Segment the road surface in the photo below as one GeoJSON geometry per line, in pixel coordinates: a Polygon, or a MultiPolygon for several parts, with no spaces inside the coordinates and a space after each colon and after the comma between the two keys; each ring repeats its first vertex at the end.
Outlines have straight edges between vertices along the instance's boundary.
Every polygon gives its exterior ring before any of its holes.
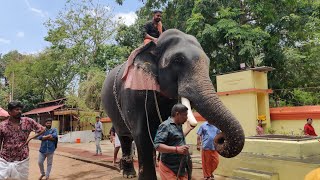
{"type": "MultiPolygon", "coordinates": [[[[50,177],[50,179],[55,180],[83,180],[100,179],[111,180],[122,179],[118,171],[114,170],[101,166],[76,160],[69,158],[63,156],[55,155],[53,159],[53,165],[50,177]]],[[[34,150],[35,149],[30,149],[29,180],[35,180],[40,177],[40,173],[38,165],[38,151],[34,150]]],[[[46,170],[46,160],[44,164],[46,170]]]]}

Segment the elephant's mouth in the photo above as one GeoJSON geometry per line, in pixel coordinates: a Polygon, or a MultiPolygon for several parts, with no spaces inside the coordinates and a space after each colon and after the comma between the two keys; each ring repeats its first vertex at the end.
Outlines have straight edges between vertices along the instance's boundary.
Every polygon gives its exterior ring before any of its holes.
{"type": "Polygon", "coordinates": [[[193,114],[191,104],[192,104],[189,99],[185,98],[186,97],[181,97],[181,103],[187,107],[188,109],[188,118],[187,120],[192,127],[198,126],[197,125],[197,121],[193,114]]]}
{"type": "MultiPolygon", "coordinates": [[[[190,125],[194,127],[197,126],[197,121],[192,112],[192,102],[187,99],[188,98],[181,97],[181,103],[187,107],[188,109],[188,120],[187,120],[190,124],[190,125]]],[[[215,138],[214,139],[214,143],[213,141],[216,150],[220,151],[224,149],[224,145],[226,138],[226,137],[225,133],[221,132],[222,133],[217,134],[215,138]]]]}

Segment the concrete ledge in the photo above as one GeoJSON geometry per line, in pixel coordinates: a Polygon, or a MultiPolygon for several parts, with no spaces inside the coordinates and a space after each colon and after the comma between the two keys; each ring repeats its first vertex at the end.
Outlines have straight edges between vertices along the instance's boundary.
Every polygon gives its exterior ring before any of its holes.
{"type": "MultiPolygon", "coordinates": [[[[215,173],[221,175],[229,177],[234,177],[233,172],[240,167],[250,169],[257,171],[277,173],[279,178],[279,179],[298,180],[304,179],[305,175],[314,169],[318,168],[320,165],[320,161],[308,162],[300,159],[292,158],[271,157],[259,155],[255,155],[250,153],[240,153],[239,155],[233,158],[226,158],[220,157],[220,162],[218,167],[215,173]]],[[[320,159],[317,157],[313,159],[320,159]]],[[[249,179],[251,178],[243,177],[249,179]]]]}
{"type": "Polygon", "coordinates": [[[235,177],[248,178],[246,179],[255,180],[278,180],[279,178],[278,174],[277,173],[269,172],[260,171],[251,169],[243,168],[239,168],[235,170],[234,169],[233,173],[235,177]]]}
{"type": "Polygon", "coordinates": [[[276,156],[289,158],[293,158],[304,159],[306,158],[320,155],[320,151],[318,151],[319,145],[319,141],[317,140],[295,141],[275,140],[265,139],[246,139],[245,145],[242,151],[242,152],[246,153],[250,153],[259,155],[268,156],[276,156]]]}

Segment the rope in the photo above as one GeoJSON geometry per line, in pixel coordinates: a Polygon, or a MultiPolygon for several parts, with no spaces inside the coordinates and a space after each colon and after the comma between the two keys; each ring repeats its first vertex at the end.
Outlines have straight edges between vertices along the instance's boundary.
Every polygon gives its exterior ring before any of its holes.
{"type": "Polygon", "coordinates": [[[157,99],[156,96],[156,95],[155,91],[153,91],[155,103],[156,105],[156,107],[157,113],[161,124],[163,122],[160,112],[157,99]]]}

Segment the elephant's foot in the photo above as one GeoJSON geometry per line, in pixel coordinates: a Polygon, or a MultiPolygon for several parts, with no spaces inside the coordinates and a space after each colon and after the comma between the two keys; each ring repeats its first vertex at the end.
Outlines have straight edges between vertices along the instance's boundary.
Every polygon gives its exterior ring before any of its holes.
{"type": "Polygon", "coordinates": [[[132,178],[136,177],[136,172],[134,168],[133,161],[133,157],[131,156],[126,156],[128,157],[123,157],[120,162],[120,168],[122,172],[124,178],[132,178]]]}

